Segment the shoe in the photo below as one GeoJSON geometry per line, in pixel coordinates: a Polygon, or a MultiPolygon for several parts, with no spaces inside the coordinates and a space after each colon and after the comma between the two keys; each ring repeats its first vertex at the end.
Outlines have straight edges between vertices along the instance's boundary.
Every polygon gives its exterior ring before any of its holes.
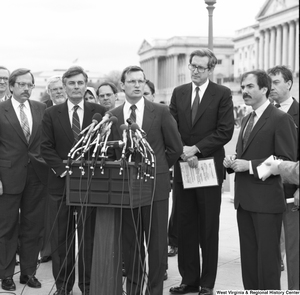
{"type": "Polygon", "coordinates": [[[71,295],[71,292],[69,292],[66,290],[64,289],[66,288],[59,288],[61,289],[57,289],[55,293],[52,294],[55,295],[71,295]]]}
{"type": "Polygon", "coordinates": [[[41,288],[41,284],[38,280],[33,274],[33,276],[29,275],[21,275],[20,278],[20,282],[21,284],[25,284],[29,287],[34,288],[41,288]]]}
{"type": "Polygon", "coordinates": [[[3,290],[10,291],[14,291],[16,290],[16,286],[12,278],[13,277],[8,277],[4,279],[2,279],[1,286],[3,290]]]}
{"type": "Polygon", "coordinates": [[[170,288],[169,292],[172,294],[179,294],[194,293],[198,293],[199,291],[199,287],[197,286],[191,286],[183,284],[179,285],[181,286],[175,287],[170,288]]]}
{"type": "Polygon", "coordinates": [[[204,287],[201,287],[201,289],[199,293],[199,295],[213,295],[213,289],[208,288],[204,287]]]}
{"type": "Polygon", "coordinates": [[[43,263],[44,263],[48,262],[52,260],[51,256],[50,255],[48,256],[44,256],[39,259],[38,262],[43,263]]]}
{"type": "Polygon", "coordinates": [[[168,279],[168,274],[166,270],[163,278],[164,281],[168,279]]]}
{"type": "Polygon", "coordinates": [[[172,246],[170,246],[170,248],[168,252],[168,257],[173,257],[177,255],[178,251],[178,247],[172,246]]]}

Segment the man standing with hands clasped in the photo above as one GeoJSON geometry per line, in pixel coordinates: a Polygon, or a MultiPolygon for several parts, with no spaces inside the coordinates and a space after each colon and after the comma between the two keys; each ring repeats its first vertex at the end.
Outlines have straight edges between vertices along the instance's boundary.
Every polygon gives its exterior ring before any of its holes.
{"type": "Polygon", "coordinates": [[[182,180],[179,162],[174,165],[174,188],[177,192],[178,224],[178,266],[182,280],[180,286],[170,288],[170,294],[184,294],[192,292],[199,292],[199,285],[201,289],[199,294],[213,294],[218,264],[218,251],[219,219],[221,200],[221,190],[224,177],[224,168],[222,164],[225,155],[224,146],[231,139],[234,128],[233,103],[230,89],[212,82],[208,79],[213,72],[218,59],[210,49],[200,49],[191,53],[188,68],[190,69],[192,82],[175,88],[171,97],[170,110],[177,123],[184,147],[181,157],[183,161],[187,161],[190,167],[194,168],[198,166],[198,159],[210,157],[214,158],[219,185],[210,187],[201,187],[184,190],[182,180]],[[200,261],[199,244],[202,251],[202,265],[200,261]]]}
{"type": "Polygon", "coordinates": [[[297,134],[294,122],[290,116],[274,107],[268,99],[271,88],[271,79],[265,71],[258,70],[244,73],[241,78],[241,88],[245,104],[251,106],[254,111],[243,119],[236,149],[236,156],[226,156],[224,160],[224,166],[228,168],[228,172],[235,172],[235,189],[234,204],[237,211],[237,218],[240,241],[241,263],[244,288],[248,290],[280,290],[280,238],[283,213],[286,209],[282,182],[280,176],[271,176],[264,181],[260,179],[259,168],[261,163],[272,155],[285,160],[296,160],[297,152],[297,134]]]}

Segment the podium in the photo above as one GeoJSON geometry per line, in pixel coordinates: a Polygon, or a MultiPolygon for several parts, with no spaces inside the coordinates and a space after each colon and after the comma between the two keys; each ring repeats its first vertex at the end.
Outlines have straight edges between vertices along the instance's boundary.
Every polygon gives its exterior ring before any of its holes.
{"type": "Polygon", "coordinates": [[[145,171],[149,171],[147,167],[130,162],[123,166],[121,162],[97,162],[93,170],[89,160],[84,163],[78,162],[73,162],[66,179],[66,185],[67,191],[66,196],[67,205],[76,206],[88,206],[97,207],[92,266],[90,289],[90,295],[108,294],[117,295],[122,295],[122,262],[121,229],[121,222],[120,215],[122,208],[128,209],[151,204],[153,193],[154,180],[143,175],[145,171]]]}

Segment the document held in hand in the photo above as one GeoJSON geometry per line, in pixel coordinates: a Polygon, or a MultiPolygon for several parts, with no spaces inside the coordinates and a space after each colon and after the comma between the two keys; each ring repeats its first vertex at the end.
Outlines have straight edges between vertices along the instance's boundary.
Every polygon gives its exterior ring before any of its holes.
{"type": "Polygon", "coordinates": [[[180,162],[181,173],[183,182],[183,188],[186,189],[200,187],[217,186],[218,184],[218,180],[215,167],[214,158],[206,158],[198,160],[198,167],[196,168],[190,168],[188,163],[186,162],[180,162]]]}
{"type": "Polygon", "coordinates": [[[269,157],[257,167],[257,170],[259,178],[261,179],[266,176],[269,177],[271,174],[270,170],[270,166],[268,166],[264,163],[268,162],[266,163],[273,161],[274,161],[275,157],[272,155],[269,157]]]}

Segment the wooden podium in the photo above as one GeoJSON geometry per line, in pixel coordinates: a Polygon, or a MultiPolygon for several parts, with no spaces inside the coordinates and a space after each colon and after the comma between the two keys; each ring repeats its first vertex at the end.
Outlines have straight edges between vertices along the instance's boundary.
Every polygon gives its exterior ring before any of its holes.
{"type": "Polygon", "coordinates": [[[121,166],[121,162],[97,162],[93,170],[91,167],[91,162],[87,161],[83,166],[81,162],[72,163],[71,169],[72,173],[68,173],[66,181],[67,193],[67,204],[73,206],[90,206],[97,207],[97,211],[93,252],[93,257],[90,290],[90,295],[97,295],[101,294],[118,295],[122,295],[122,257],[121,234],[121,226],[120,213],[123,208],[133,208],[151,204],[154,180],[149,178],[141,177],[147,169],[142,166],[137,166],[131,162],[121,166]]]}

